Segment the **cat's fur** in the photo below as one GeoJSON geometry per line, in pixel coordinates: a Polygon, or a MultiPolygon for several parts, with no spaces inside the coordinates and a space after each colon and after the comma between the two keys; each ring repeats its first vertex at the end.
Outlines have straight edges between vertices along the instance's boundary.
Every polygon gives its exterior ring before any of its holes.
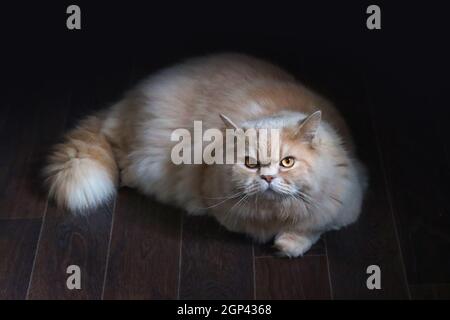
{"type": "Polygon", "coordinates": [[[64,143],[56,146],[44,171],[50,194],[58,203],[76,212],[80,212],[103,203],[114,195],[119,184],[132,187],[163,202],[176,205],[194,214],[209,213],[229,230],[246,233],[259,241],[267,241],[275,236],[275,245],[282,254],[293,257],[304,254],[325,230],[336,229],[354,222],[360,213],[365,184],[365,176],[362,167],[355,158],[352,141],[345,123],[336,109],[327,101],[300,84],[290,75],[277,67],[257,59],[242,55],[222,54],[192,60],[161,71],[143,82],[123,99],[108,109],[87,118],[67,134],[64,143]],[[225,128],[219,114],[224,114],[242,128],[282,128],[281,156],[295,156],[295,166],[288,171],[270,159],[259,169],[249,169],[242,164],[228,165],[176,165],[171,162],[171,149],[175,143],[170,141],[171,132],[178,128],[193,128],[193,120],[202,120],[204,128],[225,128]],[[272,191],[266,191],[268,184],[260,175],[275,175],[272,191]],[[316,113],[305,122],[306,117],[319,109],[321,113],[316,113]]]}

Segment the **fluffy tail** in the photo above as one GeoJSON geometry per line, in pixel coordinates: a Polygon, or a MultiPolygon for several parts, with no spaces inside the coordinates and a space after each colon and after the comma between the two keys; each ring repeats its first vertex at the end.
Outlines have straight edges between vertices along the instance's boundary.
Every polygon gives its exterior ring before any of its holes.
{"type": "Polygon", "coordinates": [[[49,157],[48,163],[44,170],[45,181],[49,189],[49,196],[55,199],[59,206],[63,206],[74,212],[81,212],[99,205],[114,196],[118,182],[118,169],[111,146],[101,131],[103,119],[99,116],[91,116],[84,120],[74,129],[67,134],[63,143],[56,145],[54,151],[49,157]]]}

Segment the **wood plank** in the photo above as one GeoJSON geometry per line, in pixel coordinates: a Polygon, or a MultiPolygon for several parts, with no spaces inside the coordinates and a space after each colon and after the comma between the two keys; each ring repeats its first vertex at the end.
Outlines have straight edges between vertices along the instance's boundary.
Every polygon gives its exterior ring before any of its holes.
{"type": "Polygon", "coordinates": [[[100,299],[102,293],[110,231],[113,204],[109,203],[95,210],[91,210],[84,215],[74,215],[64,210],[56,208],[51,202],[47,211],[36,257],[35,266],[29,291],[28,299],[100,299]],[[68,276],[66,272],[69,265],[76,265],[80,267],[81,273],[81,290],[69,290],[65,284],[68,276]]]}
{"type": "Polygon", "coordinates": [[[450,284],[427,284],[425,285],[411,285],[410,288],[412,299],[419,300],[450,300],[450,284]]]}
{"type": "Polygon", "coordinates": [[[256,299],[330,299],[331,295],[330,284],[328,275],[327,256],[306,256],[294,259],[280,258],[255,258],[255,277],[256,299]]]}
{"type": "MultiPolygon", "coordinates": [[[[37,252],[35,266],[29,291],[28,299],[100,299],[102,294],[113,211],[114,199],[99,208],[90,210],[82,216],[76,216],[63,209],[56,208],[54,203],[50,200],[44,220],[39,248],[37,252]],[[81,268],[82,290],[69,290],[66,286],[66,280],[69,275],[66,272],[68,265],[77,265],[81,268]]],[[[82,82],[73,84],[70,102],[71,106],[66,125],[72,128],[77,121],[96,109],[95,98],[99,95],[89,79],[82,82]]]]}
{"type": "Polygon", "coordinates": [[[247,237],[227,231],[212,218],[203,216],[199,217],[185,216],[183,226],[182,254],[179,299],[253,299],[254,295],[252,242],[247,237]]]}
{"type": "Polygon", "coordinates": [[[0,218],[40,218],[44,213],[46,197],[42,190],[42,184],[40,172],[46,152],[51,145],[57,141],[64,127],[69,108],[68,100],[69,94],[65,93],[48,97],[49,92],[42,88],[43,92],[35,93],[31,92],[25,97],[19,97],[11,106],[4,125],[0,129],[0,151],[2,155],[0,159],[0,218]]]}
{"type": "Polygon", "coordinates": [[[136,191],[126,188],[120,190],[116,206],[107,273],[103,299],[177,299],[179,267],[180,238],[181,226],[181,212],[177,210],[158,203],[153,200],[138,194],[136,191]]]}
{"type": "MultiPolygon", "coordinates": [[[[254,246],[254,253],[255,257],[276,257],[277,255],[277,251],[273,246],[273,241],[272,241],[265,244],[259,244],[255,243],[254,246]]],[[[325,255],[326,251],[325,242],[323,238],[320,238],[305,254],[305,256],[314,255],[325,255]]]]}
{"type": "Polygon", "coordinates": [[[407,299],[408,295],[399,249],[397,245],[393,225],[389,222],[391,218],[386,200],[382,195],[372,179],[371,186],[372,190],[368,191],[361,216],[357,223],[341,230],[331,232],[326,235],[332,290],[335,299],[407,299]],[[365,284],[369,276],[366,271],[369,265],[378,265],[381,270],[381,290],[369,290],[365,284]],[[388,223],[384,224],[378,220],[385,219],[388,223]]]}
{"type": "Polygon", "coordinates": [[[450,165],[447,160],[446,145],[448,133],[444,126],[438,123],[448,118],[448,112],[443,108],[435,107],[428,113],[425,106],[440,106],[439,95],[430,93],[439,85],[425,76],[417,79],[416,70],[408,79],[409,66],[400,63],[397,72],[403,74],[401,78],[393,77],[389,82],[372,87],[371,96],[377,131],[379,137],[391,196],[406,267],[408,281],[412,286],[431,283],[450,283],[450,237],[448,231],[450,227],[450,204],[448,200],[450,189],[448,182],[450,175],[450,165]]]}
{"type": "Polygon", "coordinates": [[[341,82],[337,84],[334,78],[335,87],[331,98],[344,115],[351,128],[353,136],[356,141],[358,156],[367,167],[369,175],[369,187],[365,198],[361,215],[358,221],[354,224],[338,231],[329,232],[326,236],[326,240],[330,271],[331,283],[334,299],[397,299],[408,298],[409,294],[405,276],[403,263],[394,221],[387,192],[383,169],[378,150],[377,141],[374,135],[371,117],[362,75],[359,70],[350,70],[331,70],[332,74],[338,74],[342,75],[341,82]],[[376,265],[380,267],[382,274],[382,284],[380,290],[369,290],[366,285],[366,281],[369,275],[365,272],[370,265],[376,265]]]}
{"type": "Polygon", "coordinates": [[[37,84],[34,88],[26,93],[16,93],[14,99],[10,99],[11,104],[0,129],[0,152],[2,156],[0,160],[0,211],[2,234],[2,243],[0,255],[2,259],[1,276],[3,284],[2,296],[6,298],[25,299],[29,283],[38,240],[41,228],[41,218],[44,214],[47,202],[47,197],[42,191],[42,183],[40,179],[40,171],[45,150],[56,141],[63,128],[69,108],[67,93],[50,95],[55,90],[48,90],[45,85],[37,84]]]}
{"type": "Polygon", "coordinates": [[[41,219],[16,219],[12,220],[0,220],[0,300],[9,299],[25,299],[29,282],[31,272],[38,238],[41,225],[41,219]]]}

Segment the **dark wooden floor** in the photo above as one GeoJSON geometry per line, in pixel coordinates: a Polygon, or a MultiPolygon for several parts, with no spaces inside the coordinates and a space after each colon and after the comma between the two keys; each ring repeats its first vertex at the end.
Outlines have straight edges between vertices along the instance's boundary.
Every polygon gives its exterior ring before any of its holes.
{"type": "MultiPolygon", "coordinates": [[[[398,99],[399,92],[409,90],[398,85],[392,93],[388,87],[379,88],[372,84],[380,83],[370,75],[345,67],[345,72],[324,61],[324,70],[316,69],[322,62],[319,57],[314,66],[305,63],[301,68],[308,81],[335,101],[350,123],[358,145],[360,156],[370,171],[370,186],[360,221],[342,230],[328,233],[306,256],[296,259],[275,258],[270,247],[253,244],[244,236],[227,232],[214,221],[205,217],[189,217],[182,212],[144,197],[130,189],[121,189],[115,200],[83,217],[75,217],[55,208],[42,193],[38,173],[44,154],[79,117],[116,99],[141,76],[139,68],[97,70],[83,81],[61,81],[56,91],[53,85],[39,84],[35,91],[10,93],[0,112],[0,299],[371,299],[393,299],[450,298],[450,254],[449,183],[449,168],[448,141],[444,140],[445,119],[435,117],[424,120],[419,111],[410,108],[405,116],[407,101],[398,99]],[[73,264],[80,265],[82,273],[82,289],[69,291],[66,287],[66,267],[73,264]],[[369,291],[366,286],[366,267],[374,264],[380,266],[382,289],[369,291]],[[336,74],[345,74],[346,79],[352,79],[350,87],[336,80],[336,74]]],[[[417,93],[424,103],[433,103],[417,93]]]]}

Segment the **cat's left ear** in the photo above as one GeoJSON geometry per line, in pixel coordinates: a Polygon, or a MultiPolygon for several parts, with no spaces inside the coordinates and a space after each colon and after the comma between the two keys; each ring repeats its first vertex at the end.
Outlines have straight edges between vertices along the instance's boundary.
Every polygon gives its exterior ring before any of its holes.
{"type": "Polygon", "coordinates": [[[298,124],[298,128],[295,135],[303,140],[308,142],[311,143],[316,135],[316,134],[321,122],[321,112],[320,110],[313,113],[304,119],[300,120],[298,124]]]}
{"type": "Polygon", "coordinates": [[[220,116],[222,120],[225,124],[226,128],[231,129],[239,130],[237,129],[239,129],[237,125],[230,119],[226,116],[222,114],[220,114],[220,116]]]}

